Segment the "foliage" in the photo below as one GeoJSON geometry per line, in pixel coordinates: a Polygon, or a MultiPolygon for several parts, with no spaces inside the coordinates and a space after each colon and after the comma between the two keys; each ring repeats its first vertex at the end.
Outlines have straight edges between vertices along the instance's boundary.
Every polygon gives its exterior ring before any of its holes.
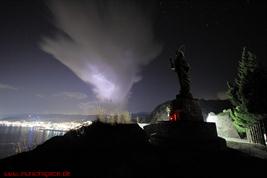
{"type": "Polygon", "coordinates": [[[131,114],[129,112],[125,111],[124,112],[116,113],[117,114],[112,114],[108,115],[102,112],[98,114],[97,115],[97,120],[104,123],[117,124],[127,124],[132,123],[131,118],[131,114]]]}
{"type": "Polygon", "coordinates": [[[234,124],[237,130],[241,135],[245,134],[245,129],[254,124],[258,120],[262,118],[262,113],[266,111],[266,105],[267,107],[266,98],[266,92],[262,84],[267,82],[267,78],[265,72],[261,69],[257,63],[255,55],[244,47],[242,52],[242,56],[239,64],[237,76],[233,83],[228,83],[228,91],[227,93],[232,103],[235,107],[231,112],[231,116],[234,124]]]}
{"type": "Polygon", "coordinates": [[[96,108],[97,115],[96,113],[96,118],[97,120],[102,122],[106,122],[106,117],[107,117],[105,113],[104,109],[99,106],[96,108]]]}
{"type": "Polygon", "coordinates": [[[241,60],[239,61],[239,65],[238,69],[237,78],[235,79],[233,84],[228,83],[228,89],[229,87],[228,94],[229,96],[231,101],[234,106],[242,106],[243,109],[247,109],[247,106],[249,101],[247,97],[246,97],[250,91],[249,90],[253,87],[249,85],[251,80],[253,80],[252,77],[253,72],[254,72],[257,67],[256,58],[256,56],[250,52],[246,50],[245,46],[243,49],[241,60]]]}
{"type": "Polygon", "coordinates": [[[262,116],[254,114],[247,112],[243,110],[239,107],[235,107],[237,108],[231,110],[230,113],[231,118],[233,119],[233,123],[234,125],[241,137],[244,137],[246,132],[246,128],[253,125],[253,124],[257,123],[258,120],[262,118],[260,117],[262,116]]]}

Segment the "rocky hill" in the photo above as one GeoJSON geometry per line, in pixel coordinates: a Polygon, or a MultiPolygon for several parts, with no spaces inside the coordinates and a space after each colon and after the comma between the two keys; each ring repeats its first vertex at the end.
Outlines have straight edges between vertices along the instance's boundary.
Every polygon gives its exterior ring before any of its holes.
{"type": "Polygon", "coordinates": [[[137,124],[107,124],[96,121],[92,125],[68,132],[63,136],[54,137],[43,144],[38,146],[32,151],[26,152],[0,160],[0,169],[1,175],[5,174],[9,171],[18,173],[22,171],[67,171],[73,176],[102,177],[163,177],[199,177],[248,176],[255,177],[264,176],[265,172],[266,160],[250,157],[244,154],[230,149],[220,150],[212,150],[206,151],[202,149],[175,149],[180,146],[178,142],[175,147],[156,146],[151,144],[145,131],[140,128],[137,124]]]}
{"type": "MultiPolygon", "coordinates": [[[[198,102],[201,108],[204,120],[206,118],[210,112],[217,114],[221,112],[225,109],[229,109],[233,107],[230,101],[228,100],[213,100],[199,99],[198,102]]],[[[144,118],[141,122],[151,122],[153,123],[157,121],[167,120],[168,119],[167,112],[167,107],[170,107],[171,101],[172,100],[169,100],[159,105],[152,111],[150,115],[144,118]]]]}

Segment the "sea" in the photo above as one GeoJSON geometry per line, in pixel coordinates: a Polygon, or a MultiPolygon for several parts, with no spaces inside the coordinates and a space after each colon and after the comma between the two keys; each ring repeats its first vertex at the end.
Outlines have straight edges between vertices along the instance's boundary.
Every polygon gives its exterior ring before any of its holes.
{"type": "MultiPolygon", "coordinates": [[[[3,117],[0,117],[0,159],[33,149],[37,146],[43,143],[53,137],[57,136],[61,136],[65,134],[69,130],[78,128],[84,125],[89,125],[96,119],[96,115],[67,115],[55,114],[43,115],[23,114],[23,115],[3,117]]],[[[148,115],[145,113],[137,113],[132,115],[133,118],[137,117],[142,118],[148,115]]],[[[144,126],[141,123],[140,127],[144,126]]]]}
{"type": "Polygon", "coordinates": [[[28,151],[34,148],[38,145],[42,143],[55,136],[59,136],[64,135],[66,131],[54,130],[48,130],[32,127],[10,126],[0,126],[0,159],[19,153],[24,151],[28,151]]]}
{"type": "Polygon", "coordinates": [[[10,118],[6,119],[0,119],[0,159],[33,149],[37,146],[43,143],[53,137],[57,136],[61,136],[65,134],[69,130],[78,128],[84,125],[90,125],[95,118],[94,116],[84,117],[86,116],[76,116],[76,118],[72,117],[68,118],[67,116],[60,116],[60,118],[55,118],[59,115],[53,117],[53,119],[49,118],[49,119],[45,118],[35,117],[29,117],[21,119],[22,117],[14,119],[10,118]]]}

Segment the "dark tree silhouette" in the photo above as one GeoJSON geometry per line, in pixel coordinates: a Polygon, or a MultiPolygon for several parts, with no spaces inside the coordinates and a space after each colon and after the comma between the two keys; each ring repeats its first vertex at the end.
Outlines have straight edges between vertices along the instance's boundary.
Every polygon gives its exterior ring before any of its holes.
{"type": "Polygon", "coordinates": [[[234,124],[241,136],[246,136],[246,130],[257,123],[264,118],[264,115],[266,115],[267,109],[266,91],[265,86],[267,86],[267,81],[266,72],[258,64],[256,60],[256,55],[249,51],[244,47],[242,52],[242,56],[239,64],[237,76],[233,83],[228,83],[228,95],[232,104],[236,107],[232,111],[231,115],[233,120],[234,124]]]}

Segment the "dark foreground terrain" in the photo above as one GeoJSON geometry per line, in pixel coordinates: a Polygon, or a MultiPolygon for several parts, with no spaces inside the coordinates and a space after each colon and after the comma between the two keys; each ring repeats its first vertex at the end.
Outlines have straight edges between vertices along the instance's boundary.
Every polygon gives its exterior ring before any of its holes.
{"type": "Polygon", "coordinates": [[[120,124],[112,125],[99,122],[95,122],[91,125],[80,129],[76,131],[71,131],[63,136],[54,137],[31,151],[23,153],[0,160],[0,172],[2,176],[8,172],[13,172],[17,173],[31,171],[49,171],[68,171],[71,176],[104,177],[147,177],[151,178],[156,177],[218,177],[266,177],[267,160],[250,157],[239,152],[230,149],[207,151],[192,148],[184,149],[179,149],[179,142],[176,147],[169,148],[162,146],[159,147],[151,145],[145,131],[140,128],[137,124],[120,124]]]}

